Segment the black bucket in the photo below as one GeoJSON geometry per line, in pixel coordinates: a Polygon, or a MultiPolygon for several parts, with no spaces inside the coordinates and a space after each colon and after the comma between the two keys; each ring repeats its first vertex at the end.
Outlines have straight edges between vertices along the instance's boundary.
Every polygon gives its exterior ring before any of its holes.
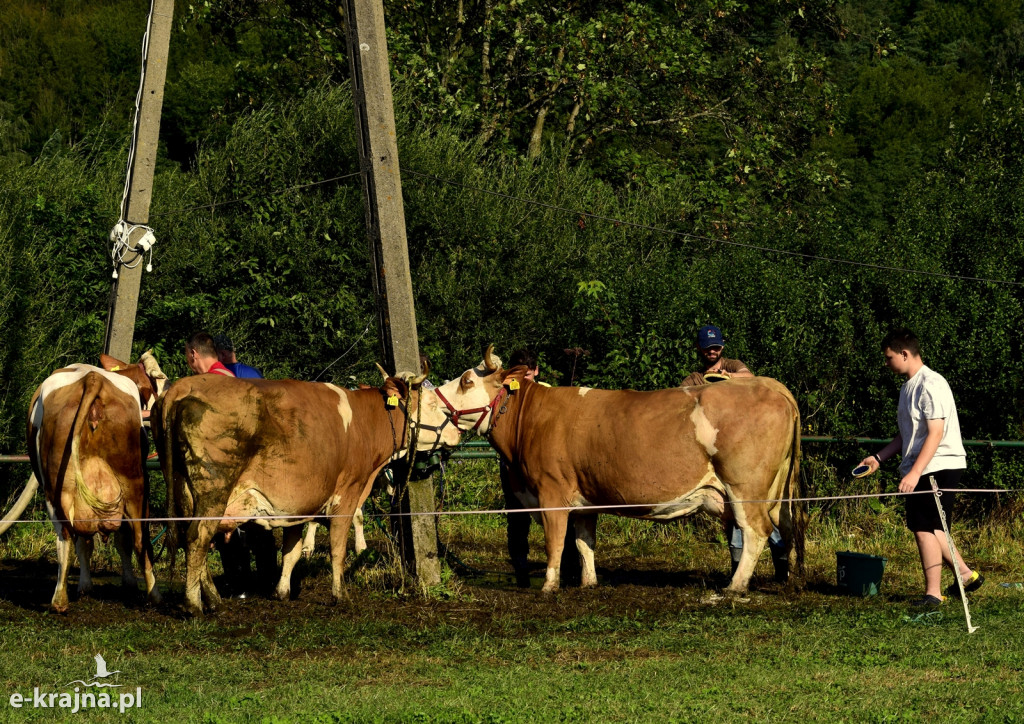
{"type": "Polygon", "coordinates": [[[847,551],[841,552],[837,551],[837,585],[846,592],[853,595],[864,596],[878,595],[887,558],[874,555],[847,551]]]}

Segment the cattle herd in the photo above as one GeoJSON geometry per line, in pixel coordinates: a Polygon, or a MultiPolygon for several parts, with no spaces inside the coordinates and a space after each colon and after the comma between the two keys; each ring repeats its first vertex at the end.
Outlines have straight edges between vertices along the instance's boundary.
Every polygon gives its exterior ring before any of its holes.
{"type": "Polygon", "coordinates": [[[549,388],[525,379],[525,367],[504,369],[489,347],[481,363],[437,388],[422,385],[427,373],[386,376],[381,387],[350,390],[326,383],[234,378],[211,374],[189,376],[170,385],[149,351],[132,365],[102,355],[100,368],[79,363],[52,373],[34,393],[28,415],[28,445],[33,474],[28,486],[42,484],[47,510],[57,535],[58,578],[51,606],[58,611],[68,610],[66,583],[73,541],[80,566],[79,593],[90,590],[89,561],[94,535],[115,533],[126,585],[137,591],[131,554],[134,550],[150,601],[160,601],[148,533],[149,494],[144,462],[149,449],[148,423],[167,486],[170,550],[185,549],[186,575],[184,608],[198,617],[221,602],[206,562],[215,534],[231,535],[243,522],[284,529],[278,598],[289,598],[292,571],[304,549],[300,542],[303,522],[328,519],[333,595],[341,598],[347,533],[383,468],[406,455],[457,446],[466,431],[487,436],[509,468],[517,494],[528,507],[539,508],[548,556],[544,592],[557,590],[563,543],[570,520],[583,567],[582,586],[597,585],[593,553],[598,512],[665,521],[705,510],[737,524],[747,545],[726,592],[744,593],[773,525],[788,544],[791,570],[802,573],[805,516],[799,502],[800,415],[794,398],[783,385],[769,378],[736,379],[713,385],[642,392],[601,390],[582,387],[549,388]]]}

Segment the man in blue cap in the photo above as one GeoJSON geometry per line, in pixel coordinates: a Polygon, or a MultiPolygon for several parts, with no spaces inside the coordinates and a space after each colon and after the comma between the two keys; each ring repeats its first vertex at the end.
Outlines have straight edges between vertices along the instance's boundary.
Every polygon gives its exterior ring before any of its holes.
{"type": "MultiPolygon", "coordinates": [[[[723,357],[724,338],[720,329],[713,325],[705,325],[698,331],[696,343],[701,369],[694,372],[684,379],[681,387],[696,386],[731,378],[754,377],[753,373],[739,360],[723,357]]],[[[774,525],[768,541],[775,569],[775,580],[781,583],[787,581],[789,572],[788,556],[779,531],[774,525]]],[[[729,542],[733,574],[737,567],[743,550],[743,536],[740,528],[732,520],[726,524],[726,536],[729,542]]]]}
{"type": "Polygon", "coordinates": [[[701,369],[694,372],[684,379],[680,386],[696,386],[726,378],[737,377],[754,377],[753,373],[739,360],[726,358],[722,356],[724,341],[721,330],[715,325],[704,325],[698,332],[696,344],[701,369]]]}

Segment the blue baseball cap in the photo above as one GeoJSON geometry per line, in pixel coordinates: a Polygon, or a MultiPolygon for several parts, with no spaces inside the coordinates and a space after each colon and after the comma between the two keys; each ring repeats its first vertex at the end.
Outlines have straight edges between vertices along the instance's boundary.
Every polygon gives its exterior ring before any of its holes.
{"type": "Polygon", "coordinates": [[[724,346],[724,342],[721,330],[717,327],[713,325],[707,325],[700,328],[697,339],[697,345],[702,350],[717,346],[724,346]]]}

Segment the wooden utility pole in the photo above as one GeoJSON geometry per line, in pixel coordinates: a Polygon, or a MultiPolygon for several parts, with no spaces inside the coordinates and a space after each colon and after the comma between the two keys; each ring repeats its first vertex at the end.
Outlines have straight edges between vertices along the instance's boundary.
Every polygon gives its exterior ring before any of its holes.
{"type": "MultiPolygon", "coordinates": [[[[349,60],[359,141],[359,151],[365,196],[366,222],[374,268],[373,284],[376,298],[383,365],[388,372],[409,371],[418,372],[421,368],[408,251],[382,0],[345,0],[344,6],[349,60]]],[[[400,510],[413,514],[401,517],[402,541],[411,541],[412,551],[404,544],[403,561],[424,587],[440,584],[432,479],[409,481],[400,510]]],[[[414,451],[410,450],[407,459],[409,466],[413,463],[414,451]]]]}
{"type": "MultiPolygon", "coordinates": [[[[166,74],[169,45],[173,18],[174,0],[153,0],[151,14],[143,47],[142,81],[133,140],[134,151],[128,171],[127,194],[122,210],[123,220],[132,226],[148,224],[166,74]]],[[[131,352],[142,274],[145,264],[144,251],[136,246],[147,230],[135,228],[128,238],[129,249],[115,265],[117,276],[113,283],[104,346],[104,352],[124,361],[131,361],[131,352]]]]}

